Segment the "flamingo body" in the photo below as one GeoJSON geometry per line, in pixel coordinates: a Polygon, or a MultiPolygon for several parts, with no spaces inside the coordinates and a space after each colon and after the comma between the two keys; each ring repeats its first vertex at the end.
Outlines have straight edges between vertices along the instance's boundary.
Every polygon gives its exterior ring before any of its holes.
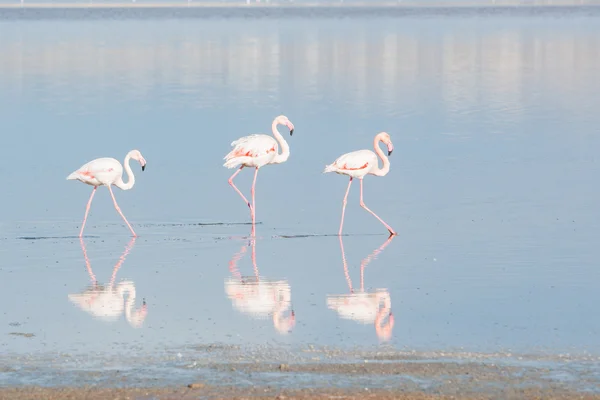
{"type": "Polygon", "coordinates": [[[288,316],[283,315],[291,308],[291,288],[287,280],[268,280],[260,277],[256,259],[256,241],[252,239],[252,259],[255,275],[250,277],[243,277],[237,267],[237,263],[246,252],[247,248],[244,244],[239,252],[234,255],[229,264],[233,277],[225,281],[225,291],[232,304],[234,309],[258,319],[264,319],[271,318],[275,328],[281,335],[290,332],[295,324],[295,314],[292,309],[288,316]]]}
{"type": "Polygon", "coordinates": [[[364,273],[365,269],[370,262],[391,243],[394,236],[390,235],[386,242],[362,260],[360,268],[360,289],[354,290],[348,269],[343,243],[342,236],[339,237],[344,272],[351,294],[345,294],[327,295],[327,305],[329,309],[336,311],[341,318],[351,320],[365,325],[374,324],[376,333],[379,338],[383,340],[389,340],[391,336],[394,323],[394,319],[391,309],[391,298],[389,292],[385,289],[377,289],[373,292],[369,292],[365,291],[364,280],[364,273]]]}
{"type": "Polygon", "coordinates": [[[332,295],[327,298],[327,302],[328,308],[337,311],[341,318],[348,319],[364,324],[373,324],[375,321],[379,312],[380,299],[374,293],[356,293],[348,295],[340,295],[338,296],[332,295]]]}
{"type": "Polygon", "coordinates": [[[366,175],[372,173],[378,166],[377,156],[373,151],[367,150],[360,150],[348,153],[341,156],[332,163],[326,167],[325,172],[332,172],[349,176],[355,178],[361,179],[366,175]]]}
{"type": "Polygon", "coordinates": [[[146,314],[147,307],[144,303],[139,310],[133,311],[133,307],[136,297],[135,287],[131,281],[126,281],[118,284],[116,288],[110,287],[95,286],[85,292],[77,294],[70,294],[68,297],[70,301],[84,311],[103,321],[111,322],[116,320],[124,313],[131,326],[140,327],[146,314]],[[123,300],[126,294],[128,295],[127,301],[123,300]]]}
{"type": "Polygon", "coordinates": [[[123,167],[119,161],[113,158],[98,158],[83,165],[67,177],[67,180],[78,180],[86,184],[97,187],[103,185],[111,185],[116,183],[120,180],[122,182],[123,167]]]}
{"type": "Polygon", "coordinates": [[[272,163],[278,152],[279,147],[277,142],[273,137],[262,134],[256,134],[243,137],[231,143],[233,147],[232,151],[225,156],[226,163],[223,165],[228,168],[235,168],[241,165],[248,167],[258,168],[272,163]]]}
{"type": "Polygon", "coordinates": [[[366,206],[363,200],[363,178],[368,174],[379,176],[385,176],[389,172],[390,166],[389,160],[379,147],[379,142],[383,142],[388,147],[388,156],[392,154],[393,146],[389,133],[381,132],[375,136],[373,145],[376,152],[368,150],[360,150],[344,154],[336,159],[332,164],[326,166],[323,173],[333,172],[349,176],[350,180],[343,201],[342,216],[338,235],[342,235],[346,204],[353,178],[358,178],[360,181],[360,205],[379,220],[388,230],[391,235],[396,235],[396,232],[378,216],[366,206]],[[383,164],[381,169],[378,165],[378,157],[382,160],[383,164]]]}
{"type": "Polygon", "coordinates": [[[117,202],[111,187],[113,185],[123,190],[129,190],[135,185],[135,177],[129,164],[130,159],[138,160],[144,172],[146,161],[138,150],[131,150],[126,156],[124,162],[125,167],[128,177],[128,182],[124,183],[122,178],[123,168],[119,161],[113,158],[99,158],[91,161],[83,165],[78,169],[67,176],[66,180],[78,180],[86,184],[94,187],[87,204],[85,213],[79,236],[81,238],[83,233],[93,198],[95,194],[96,190],[99,186],[106,186],[110,192],[115,208],[127,225],[135,238],[137,235],[120,209],[117,202]]]}
{"type": "Polygon", "coordinates": [[[394,317],[391,311],[391,299],[388,290],[380,290],[374,293],[359,292],[348,295],[329,295],[327,298],[327,305],[329,309],[336,311],[341,318],[354,321],[366,325],[374,324],[377,337],[383,340],[389,340],[391,336],[394,324],[394,317]]]}
{"type": "Polygon", "coordinates": [[[105,285],[99,284],[93,272],[83,239],[79,239],[84,257],[86,266],[92,282],[92,285],[86,290],[82,292],[68,295],[69,300],[76,306],[98,319],[107,322],[115,321],[124,313],[126,319],[132,327],[140,327],[142,324],[147,314],[147,306],[144,300],[141,307],[134,309],[136,297],[136,290],[133,281],[124,281],[115,285],[116,275],[121,266],[135,243],[135,238],[132,239],[114,267],[111,279],[109,283],[105,285]]]}
{"type": "Polygon", "coordinates": [[[255,282],[239,282],[233,279],[229,279],[225,284],[225,291],[236,309],[254,316],[258,318],[267,318],[280,309],[288,309],[290,304],[291,292],[289,284],[285,281],[272,281],[261,279],[255,282]]]}
{"type": "Polygon", "coordinates": [[[230,143],[233,148],[224,158],[226,168],[240,168],[229,178],[228,182],[240,196],[250,209],[252,222],[252,233],[254,236],[255,230],[256,210],[255,193],[255,188],[257,176],[259,168],[269,164],[277,164],[285,162],[289,158],[290,152],[289,146],[277,128],[278,125],[286,125],[290,130],[290,137],[294,131],[294,126],[285,115],[280,115],[273,120],[272,125],[272,132],[274,137],[262,134],[255,134],[243,137],[230,143]],[[254,178],[251,191],[252,197],[252,204],[233,183],[235,176],[245,167],[255,168],[254,178]],[[281,153],[277,152],[281,146],[281,153]]]}

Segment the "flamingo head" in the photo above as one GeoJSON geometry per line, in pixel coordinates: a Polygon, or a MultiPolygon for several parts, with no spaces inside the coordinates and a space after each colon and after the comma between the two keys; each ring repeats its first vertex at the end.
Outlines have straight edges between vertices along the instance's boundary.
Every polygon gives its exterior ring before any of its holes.
{"type": "Polygon", "coordinates": [[[139,162],[143,172],[145,169],[146,165],[146,161],[139,150],[133,150],[129,152],[130,157],[135,160],[139,162]]]}
{"type": "Polygon", "coordinates": [[[388,155],[389,157],[392,153],[394,148],[389,134],[385,132],[382,132],[377,135],[379,141],[381,141],[387,146],[388,150],[388,155]]]}
{"type": "Polygon", "coordinates": [[[383,318],[378,318],[375,324],[376,333],[378,337],[381,341],[389,341],[391,338],[394,325],[394,317],[391,311],[388,316],[387,323],[383,323],[383,318]]]}
{"type": "Polygon", "coordinates": [[[128,318],[128,321],[132,327],[137,328],[141,327],[143,323],[146,318],[148,311],[147,305],[145,301],[144,301],[141,307],[138,309],[132,312],[130,318],[128,318]]]}
{"type": "Polygon", "coordinates": [[[274,315],[273,318],[274,326],[278,333],[284,335],[292,331],[296,323],[295,312],[291,310],[290,314],[287,318],[280,315],[274,315]]]}
{"type": "Polygon", "coordinates": [[[294,131],[294,126],[292,122],[284,115],[281,115],[275,118],[276,123],[280,125],[284,125],[288,127],[290,131],[290,136],[292,136],[294,131]]]}

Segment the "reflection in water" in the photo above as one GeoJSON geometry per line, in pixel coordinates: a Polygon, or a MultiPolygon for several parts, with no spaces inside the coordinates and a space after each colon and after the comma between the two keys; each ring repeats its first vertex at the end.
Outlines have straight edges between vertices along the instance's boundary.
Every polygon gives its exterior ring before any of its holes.
{"type": "Polygon", "coordinates": [[[327,302],[328,308],[337,311],[341,318],[350,319],[363,324],[374,324],[377,336],[381,340],[386,341],[391,338],[394,323],[394,319],[391,309],[391,300],[390,295],[387,289],[378,289],[374,292],[370,293],[364,291],[364,268],[393,240],[393,235],[387,239],[385,243],[375,250],[368,256],[362,260],[360,271],[360,289],[355,291],[349,274],[343,244],[342,236],[339,237],[345,276],[350,290],[350,295],[327,295],[327,302]],[[384,320],[389,312],[389,317],[386,323],[384,320]]]}
{"type": "Polygon", "coordinates": [[[378,114],[416,113],[421,101],[439,98],[452,118],[472,118],[471,112],[483,105],[504,112],[504,118],[516,118],[530,104],[527,100],[541,88],[549,91],[548,101],[555,107],[579,113],[581,107],[593,107],[597,85],[592,84],[600,61],[600,37],[596,30],[572,29],[532,28],[518,22],[502,21],[502,29],[493,24],[489,29],[448,18],[449,30],[431,26],[431,33],[424,35],[419,29],[401,28],[389,22],[358,23],[286,21],[267,28],[257,24],[230,24],[187,21],[177,21],[156,32],[133,25],[107,22],[83,30],[80,25],[62,25],[54,31],[48,29],[42,38],[33,25],[0,25],[0,87],[19,98],[34,87],[41,99],[53,107],[101,102],[116,90],[127,98],[155,98],[157,89],[168,87],[176,93],[164,98],[177,107],[214,107],[225,93],[229,102],[280,104],[286,93],[316,101],[332,96],[331,102],[342,101],[362,113],[376,107],[378,114]],[[269,93],[262,98],[255,93],[269,93]]]}
{"type": "Polygon", "coordinates": [[[127,320],[130,325],[135,328],[141,327],[147,315],[147,308],[145,300],[139,309],[133,311],[136,297],[136,292],[134,283],[130,281],[124,281],[119,283],[115,286],[116,275],[121,266],[135,243],[135,236],[127,245],[124,252],[117,263],[114,267],[109,285],[107,286],[98,283],[90,264],[83,239],[79,239],[86,263],[86,267],[92,282],[89,288],[82,293],[69,295],[69,300],[83,310],[89,313],[98,319],[106,321],[114,321],[124,312],[127,320]],[[128,296],[126,302],[124,301],[126,294],[128,296]]]}
{"type": "Polygon", "coordinates": [[[295,314],[292,309],[288,317],[283,315],[291,306],[291,288],[286,280],[271,281],[260,277],[256,261],[256,240],[250,240],[252,248],[252,260],[254,271],[254,276],[246,277],[242,276],[237,267],[237,263],[243,256],[247,250],[248,245],[243,245],[240,251],[235,254],[228,265],[233,277],[225,280],[225,291],[234,308],[257,319],[264,319],[272,317],[273,324],[278,333],[285,334],[291,331],[295,324],[295,314]]]}

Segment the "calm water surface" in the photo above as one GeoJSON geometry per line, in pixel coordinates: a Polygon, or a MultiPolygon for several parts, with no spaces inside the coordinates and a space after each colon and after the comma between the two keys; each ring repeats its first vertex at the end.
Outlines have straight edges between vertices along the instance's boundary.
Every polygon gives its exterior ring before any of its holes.
{"type": "MultiPolygon", "coordinates": [[[[36,10],[36,17],[0,18],[0,178],[3,182],[0,215],[0,350],[13,356],[67,353],[156,355],[215,344],[269,348],[277,359],[276,350],[321,346],[343,349],[365,348],[428,353],[505,353],[547,355],[600,356],[598,209],[600,98],[600,12],[585,9],[563,15],[559,9],[545,14],[480,12],[448,15],[434,11],[401,17],[337,18],[222,18],[145,17],[143,11],[128,19],[76,15],[56,19],[36,10]],[[231,141],[249,133],[268,133],[272,119],[283,112],[296,126],[288,162],[260,170],[257,187],[258,240],[249,242],[249,211],[226,182],[232,171],[221,167],[231,141]],[[359,206],[357,184],[349,198],[343,242],[336,236],[347,178],[320,172],[341,153],[371,147],[374,134],[389,131],[395,146],[388,176],[365,178],[365,203],[400,233],[388,242],[385,228],[359,206]],[[96,195],[83,243],[76,238],[91,187],[64,178],[88,160],[108,155],[120,159],[132,148],[141,150],[149,165],[143,174],[135,164],[136,186],[130,191],[114,190],[121,207],[141,237],[132,242],[104,187],[96,195]]],[[[249,195],[252,172],[244,171],[236,178],[240,189],[249,195]]]]}

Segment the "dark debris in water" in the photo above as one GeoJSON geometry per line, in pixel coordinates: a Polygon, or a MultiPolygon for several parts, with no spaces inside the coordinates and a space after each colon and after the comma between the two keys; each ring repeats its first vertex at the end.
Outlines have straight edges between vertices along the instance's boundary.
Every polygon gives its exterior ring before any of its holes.
{"type": "MultiPolygon", "coordinates": [[[[26,240],[34,240],[55,239],[79,239],[79,236],[24,236],[20,237],[17,237],[17,239],[26,240]]],[[[83,236],[86,238],[99,238],[99,236],[83,236]]]]}
{"type": "MultiPolygon", "coordinates": [[[[145,227],[170,227],[191,226],[226,226],[249,225],[253,224],[250,222],[210,222],[204,223],[198,222],[200,223],[160,223],[142,224],[138,224],[145,227]]],[[[256,225],[262,225],[262,222],[256,222],[256,225]]]]}
{"type": "Polygon", "coordinates": [[[26,338],[30,338],[35,337],[35,334],[31,333],[17,332],[10,332],[9,335],[16,336],[24,337],[26,338]]]}
{"type": "MultiPolygon", "coordinates": [[[[336,234],[297,234],[295,235],[273,235],[272,238],[283,238],[287,239],[292,238],[301,238],[324,237],[337,237],[340,235],[336,234]]],[[[385,234],[376,234],[372,233],[372,234],[365,233],[363,234],[342,234],[341,236],[347,237],[350,236],[381,236],[385,234]]]]}

